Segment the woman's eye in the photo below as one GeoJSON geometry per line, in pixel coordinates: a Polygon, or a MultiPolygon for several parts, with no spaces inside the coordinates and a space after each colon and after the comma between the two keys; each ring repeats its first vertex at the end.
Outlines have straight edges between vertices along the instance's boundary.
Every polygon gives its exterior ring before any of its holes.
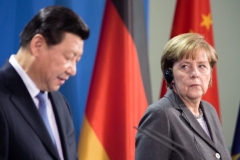
{"type": "Polygon", "coordinates": [[[182,68],[187,68],[187,65],[182,65],[181,69],[182,68]]]}

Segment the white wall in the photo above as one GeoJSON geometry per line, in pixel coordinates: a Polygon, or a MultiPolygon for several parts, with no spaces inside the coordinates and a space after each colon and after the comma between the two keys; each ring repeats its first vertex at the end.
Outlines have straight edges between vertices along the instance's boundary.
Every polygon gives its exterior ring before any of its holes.
{"type": "MultiPolygon", "coordinates": [[[[213,28],[215,48],[219,56],[219,60],[217,66],[219,89],[219,93],[221,112],[223,130],[228,147],[231,148],[233,139],[240,100],[240,52],[240,8],[240,0],[221,1],[219,0],[211,0],[211,4],[213,23],[213,28]]],[[[176,0],[149,0],[149,48],[150,71],[153,102],[157,100],[159,96],[159,93],[162,81],[162,77],[160,67],[160,57],[165,43],[169,40],[175,8],[176,0]]]]}

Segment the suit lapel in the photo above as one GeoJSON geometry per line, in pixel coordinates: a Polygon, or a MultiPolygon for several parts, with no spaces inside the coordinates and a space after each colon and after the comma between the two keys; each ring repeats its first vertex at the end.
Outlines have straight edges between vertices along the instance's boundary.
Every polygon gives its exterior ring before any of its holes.
{"type": "Polygon", "coordinates": [[[60,137],[64,159],[67,159],[68,155],[67,157],[68,154],[66,146],[68,146],[67,141],[67,136],[65,131],[64,133],[64,128],[66,128],[66,126],[64,126],[64,118],[63,118],[66,113],[65,112],[63,108],[63,105],[67,102],[63,101],[63,98],[57,96],[55,92],[49,92],[49,98],[51,102],[53,109],[56,121],[58,128],[58,130],[60,137]]]}
{"type": "MultiPolygon", "coordinates": [[[[194,116],[191,112],[183,102],[178,95],[176,95],[170,88],[165,96],[169,98],[167,99],[170,99],[176,109],[180,111],[183,118],[187,123],[192,131],[201,138],[212,147],[215,148],[217,148],[216,147],[214,143],[206,133],[194,116]]],[[[207,118],[210,119],[208,114],[206,114],[207,118]]],[[[209,128],[211,133],[212,131],[209,126],[208,128],[208,130],[209,128]]],[[[205,113],[203,109],[204,115],[205,113]]]]}
{"type": "Polygon", "coordinates": [[[58,153],[57,152],[48,132],[40,115],[32,99],[21,78],[12,66],[8,62],[4,65],[3,69],[5,69],[4,75],[5,83],[8,89],[11,91],[10,100],[29,125],[35,132],[39,137],[43,143],[44,145],[49,151],[55,159],[59,159],[58,153]]]}
{"type": "MultiPolygon", "coordinates": [[[[186,121],[189,125],[193,132],[201,138],[208,144],[213,148],[216,148],[216,146],[209,136],[207,134],[199,123],[188,108],[183,104],[180,105],[183,111],[182,116],[186,121]]],[[[209,129],[210,129],[209,125],[208,128],[209,129]]],[[[210,131],[211,133],[211,130],[210,131]]]]}
{"type": "Polygon", "coordinates": [[[215,143],[217,140],[215,132],[217,130],[212,117],[210,112],[208,110],[207,112],[204,106],[202,106],[202,110],[205,116],[205,118],[209,131],[210,134],[212,138],[212,141],[215,143]]]}
{"type": "Polygon", "coordinates": [[[182,115],[183,117],[189,125],[190,127],[195,133],[196,134],[200,137],[207,143],[213,147],[216,148],[216,147],[212,140],[211,139],[206,133],[199,123],[187,107],[183,104],[180,105],[183,111],[182,115]]]}

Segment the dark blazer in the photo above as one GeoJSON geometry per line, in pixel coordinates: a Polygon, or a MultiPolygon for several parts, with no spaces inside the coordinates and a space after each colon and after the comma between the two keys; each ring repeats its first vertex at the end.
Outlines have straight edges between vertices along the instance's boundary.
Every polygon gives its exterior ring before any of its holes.
{"type": "MultiPolygon", "coordinates": [[[[3,160],[56,160],[60,159],[57,150],[54,145],[41,117],[30,95],[21,78],[9,62],[6,62],[0,70],[0,159],[3,160]]],[[[77,160],[77,154],[75,138],[75,132],[69,107],[63,96],[58,92],[49,92],[49,96],[55,116],[61,142],[63,154],[65,160],[77,160]]]]}
{"type": "MultiPolygon", "coordinates": [[[[176,148],[181,154],[184,158],[184,160],[213,160],[218,159],[227,160],[231,160],[230,154],[226,145],[217,113],[212,105],[205,101],[201,101],[200,105],[204,114],[205,119],[210,133],[211,138],[208,136],[194,116],[191,112],[177,95],[170,89],[169,89],[164,97],[148,107],[146,112],[139,124],[139,129],[149,129],[167,137],[178,144],[184,148],[178,147],[176,148]]],[[[147,136],[140,132],[138,132],[136,136],[136,160],[180,160],[180,155],[176,152],[154,139],[147,136]]],[[[162,138],[158,137],[158,139],[165,144],[169,144],[169,142],[164,141],[162,138]]]]}

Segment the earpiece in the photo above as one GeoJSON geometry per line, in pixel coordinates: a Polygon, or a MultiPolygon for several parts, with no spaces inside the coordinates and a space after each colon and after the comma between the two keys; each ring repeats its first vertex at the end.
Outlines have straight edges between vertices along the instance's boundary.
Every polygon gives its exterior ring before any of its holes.
{"type": "Polygon", "coordinates": [[[170,83],[172,82],[173,78],[173,76],[172,69],[168,68],[170,69],[166,69],[164,73],[164,77],[167,82],[170,83]]]}

